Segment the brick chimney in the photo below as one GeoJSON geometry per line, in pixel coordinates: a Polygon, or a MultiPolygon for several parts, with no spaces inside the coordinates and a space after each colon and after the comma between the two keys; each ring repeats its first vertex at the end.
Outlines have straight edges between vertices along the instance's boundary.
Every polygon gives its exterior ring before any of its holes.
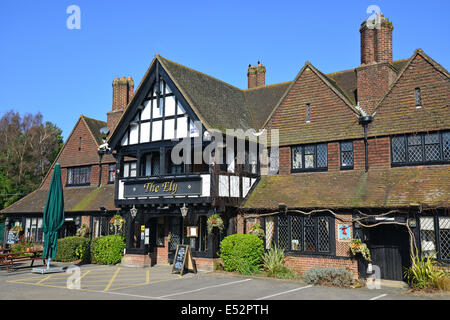
{"type": "Polygon", "coordinates": [[[393,26],[389,19],[380,14],[372,24],[364,22],[360,26],[361,40],[361,66],[356,69],[357,99],[358,104],[369,114],[371,114],[377,102],[384,94],[396,76],[396,72],[392,65],[393,58],[392,51],[392,36],[393,26]]]}
{"type": "Polygon", "coordinates": [[[265,77],[266,69],[258,60],[258,64],[257,66],[249,65],[247,76],[248,76],[248,87],[249,89],[262,86],[265,86],[265,77]]]}
{"type": "Polygon", "coordinates": [[[113,95],[112,110],[107,113],[107,128],[112,132],[117,124],[122,114],[128,105],[131,100],[133,96],[134,90],[134,80],[130,77],[126,78],[124,77],[119,78],[115,78],[112,83],[113,91],[113,95]]]}
{"type": "Polygon", "coordinates": [[[392,36],[393,26],[389,19],[380,14],[372,24],[366,21],[362,23],[360,28],[361,38],[361,65],[371,64],[381,62],[392,62],[392,36]]]}

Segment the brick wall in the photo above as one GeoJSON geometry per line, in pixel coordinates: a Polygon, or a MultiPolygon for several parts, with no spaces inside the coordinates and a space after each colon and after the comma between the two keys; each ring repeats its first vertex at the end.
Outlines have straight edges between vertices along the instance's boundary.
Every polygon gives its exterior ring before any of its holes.
{"type": "Polygon", "coordinates": [[[279,136],[280,146],[321,142],[326,141],[334,141],[342,139],[346,139],[359,138],[363,137],[363,132],[361,127],[358,123],[357,117],[355,113],[316,73],[312,68],[307,66],[302,73],[296,80],[291,89],[273,115],[266,128],[270,131],[270,129],[279,129],[279,136]],[[310,122],[306,123],[306,105],[310,104],[310,122]]]}
{"type": "Polygon", "coordinates": [[[419,51],[416,54],[409,66],[403,73],[376,111],[373,123],[369,125],[368,136],[379,136],[392,134],[416,132],[423,132],[450,128],[450,110],[449,106],[450,96],[450,82],[448,76],[441,71],[432,64],[433,62],[419,51]],[[420,88],[422,100],[422,104],[421,108],[416,108],[415,95],[415,88],[420,88]]]}
{"type": "Polygon", "coordinates": [[[384,95],[387,91],[390,85],[395,79],[397,75],[388,62],[385,62],[372,65],[360,67],[356,69],[357,96],[359,105],[369,113],[367,114],[372,114],[376,104],[384,95]]]}
{"type": "MultiPolygon", "coordinates": [[[[61,165],[62,184],[65,186],[67,181],[67,172],[69,167],[73,167],[91,165],[90,181],[92,186],[97,186],[99,179],[99,165],[98,146],[82,117],[81,116],[64,146],[56,161],[61,165]]],[[[108,169],[109,163],[115,163],[114,158],[110,155],[103,156],[102,165],[102,184],[106,184],[108,181],[108,169]]],[[[43,188],[47,189],[50,185],[53,172],[53,166],[49,173],[45,178],[42,185],[43,188]]]]}
{"type": "Polygon", "coordinates": [[[329,267],[344,268],[351,272],[356,278],[358,275],[357,260],[338,258],[317,257],[311,256],[297,256],[295,257],[291,256],[287,256],[285,260],[285,265],[297,272],[302,274],[307,270],[314,267],[329,267]]]}

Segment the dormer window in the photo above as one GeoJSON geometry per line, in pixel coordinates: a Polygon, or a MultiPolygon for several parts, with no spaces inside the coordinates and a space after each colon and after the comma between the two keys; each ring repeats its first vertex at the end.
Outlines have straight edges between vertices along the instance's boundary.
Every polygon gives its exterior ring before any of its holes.
{"type": "Polygon", "coordinates": [[[420,88],[415,88],[415,100],[416,108],[421,108],[422,106],[421,93],[420,88]]]}

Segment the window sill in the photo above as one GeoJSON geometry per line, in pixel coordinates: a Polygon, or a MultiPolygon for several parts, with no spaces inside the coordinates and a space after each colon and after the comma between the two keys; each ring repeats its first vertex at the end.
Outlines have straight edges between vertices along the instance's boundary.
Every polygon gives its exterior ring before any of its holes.
{"type": "Polygon", "coordinates": [[[299,173],[316,172],[323,172],[328,171],[328,168],[321,168],[305,169],[295,169],[291,168],[291,173],[299,173]]]}
{"type": "Polygon", "coordinates": [[[88,187],[90,186],[90,182],[89,184],[66,184],[65,188],[66,186],[66,188],[77,187],[88,187]]]}

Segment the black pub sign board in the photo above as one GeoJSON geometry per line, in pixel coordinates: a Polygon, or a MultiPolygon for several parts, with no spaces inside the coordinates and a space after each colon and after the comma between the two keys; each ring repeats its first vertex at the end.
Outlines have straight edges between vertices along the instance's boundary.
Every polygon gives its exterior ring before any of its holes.
{"type": "Polygon", "coordinates": [[[127,181],[124,182],[124,198],[144,197],[165,196],[176,196],[197,195],[201,195],[201,191],[202,184],[201,177],[180,178],[160,179],[151,179],[127,181]]]}

